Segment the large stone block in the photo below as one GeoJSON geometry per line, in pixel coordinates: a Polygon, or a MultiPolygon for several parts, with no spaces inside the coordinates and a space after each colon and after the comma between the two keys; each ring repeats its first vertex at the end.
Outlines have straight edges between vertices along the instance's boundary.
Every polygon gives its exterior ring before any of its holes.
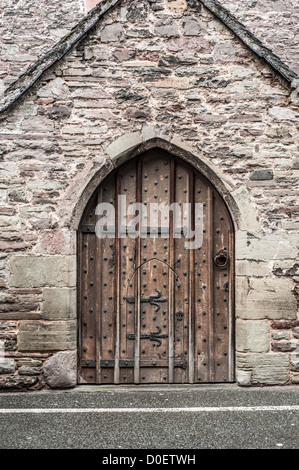
{"type": "Polygon", "coordinates": [[[268,276],[272,273],[270,271],[269,264],[267,263],[262,261],[240,260],[236,260],[235,264],[236,274],[238,276],[259,277],[263,277],[268,276]]]}
{"type": "Polygon", "coordinates": [[[237,351],[242,352],[269,352],[270,329],[269,322],[265,320],[260,321],[248,320],[236,320],[236,347],[237,351]]]}
{"type": "Polygon", "coordinates": [[[60,352],[51,357],[44,365],[44,375],[46,383],[52,388],[64,388],[75,387],[77,383],[77,358],[76,351],[72,351],[68,352],[60,352]]]}
{"type": "Polygon", "coordinates": [[[38,321],[23,321],[19,323],[18,346],[19,351],[56,351],[72,349],[76,348],[76,321],[54,321],[50,322],[38,321]]]}
{"type": "Polygon", "coordinates": [[[287,354],[281,353],[269,353],[265,354],[255,353],[237,353],[236,361],[237,369],[247,371],[251,371],[251,383],[254,385],[281,385],[287,383],[289,380],[289,359],[287,354]]]}
{"type": "MultiPolygon", "coordinates": [[[[241,187],[233,191],[232,190],[232,195],[236,202],[239,210],[238,225],[239,230],[248,230],[255,231],[260,229],[260,224],[257,218],[257,212],[252,205],[250,200],[250,196],[247,189],[241,187]]],[[[236,238],[240,236],[244,232],[236,232],[236,238]]]]}
{"type": "Polygon", "coordinates": [[[281,233],[283,232],[275,233],[270,233],[264,234],[260,232],[236,232],[236,259],[248,259],[258,261],[269,261],[283,259],[296,259],[298,252],[297,246],[299,245],[299,233],[281,233]]]}
{"type": "Polygon", "coordinates": [[[63,287],[62,286],[71,287],[76,285],[76,260],[75,256],[54,256],[48,257],[20,256],[16,256],[10,259],[10,270],[11,274],[10,279],[10,287],[40,287],[44,286],[63,287]]]}
{"type": "Polygon", "coordinates": [[[106,149],[107,154],[109,155],[111,159],[114,159],[124,152],[142,143],[141,135],[137,132],[134,133],[131,133],[125,134],[120,137],[111,143],[106,149]]]}
{"type": "Polygon", "coordinates": [[[236,317],[244,319],[252,319],[295,320],[297,317],[295,296],[292,293],[293,282],[287,279],[277,278],[256,278],[236,277],[236,317]]]}
{"type": "Polygon", "coordinates": [[[46,320],[61,320],[76,319],[76,288],[44,288],[43,318],[46,320]]]}

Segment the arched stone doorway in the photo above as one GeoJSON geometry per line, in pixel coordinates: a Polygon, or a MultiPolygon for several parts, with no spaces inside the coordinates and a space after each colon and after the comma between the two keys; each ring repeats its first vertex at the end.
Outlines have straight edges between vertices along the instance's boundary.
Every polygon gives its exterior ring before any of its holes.
{"type": "Polygon", "coordinates": [[[198,171],[184,161],[162,149],[153,148],[119,166],[97,188],[86,207],[78,230],[78,245],[79,383],[209,383],[234,381],[234,231],[232,222],[225,203],[211,183],[198,171]],[[143,204],[143,209],[147,210],[147,219],[144,224],[142,217],[136,227],[142,231],[134,237],[128,220],[134,216],[128,209],[132,203],[143,204]],[[111,204],[115,210],[111,219],[105,226],[107,232],[105,238],[98,237],[101,216],[97,208],[102,203],[111,204]],[[176,203],[179,216],[173,211],[160,214],[157,225],[151,225],[150,208],[163,203],[170,205],[176,203]],[[202,230],[202,237],[190,248],[191,237],[188,228],[196,232],[202,230]],[[119,196],[126,196],[125,211],[121,210],[119,196]],[[183,209],[191,207],[190,216],[183,209]]]}

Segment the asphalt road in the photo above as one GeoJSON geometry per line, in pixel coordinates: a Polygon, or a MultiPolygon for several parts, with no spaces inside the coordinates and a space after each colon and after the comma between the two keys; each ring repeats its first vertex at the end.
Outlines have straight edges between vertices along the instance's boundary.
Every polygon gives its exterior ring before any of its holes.
{"type": "Polygon", "coordinates": [[[0,449],[172,449],[299,449],[299,387],[271,387],[244,389],[235,385],[215,386],[202,386],[129,386],[111,387],[81,386],[69,391],[60,391],[0,394],[0,449]]]}

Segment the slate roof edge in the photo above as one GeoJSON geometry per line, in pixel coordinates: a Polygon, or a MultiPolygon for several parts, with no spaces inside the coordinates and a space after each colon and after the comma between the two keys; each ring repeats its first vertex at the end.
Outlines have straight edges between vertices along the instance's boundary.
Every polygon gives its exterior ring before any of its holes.
{"type": "MultiPolygon", "coordinates": [[[[268,48],[252,33],[228,10],[216,0],[197,0],[203,5],[219,19],[250,49],[258,56],[263,59],[292,86],[293,81],[299,79],[299,76],[286,64],[270,49],[268,48]]],[[[295,89],[295,83],[293,87],[295,89]]]]}
{"type": "MultiPolygon", "coordinates": [[[[37,80],[41,77],[43,73],[58,61],[97,24],[101,17],[112,7],[117,4],[121,0],[101,0],[101,2],[93,9],[64,37],[59,41],[45,54],[32,65],[14,82],[7,88],[4,94],[0,99],[0,115],[4,112],[35,84],[37,80]]],[[[297,89],[294,93],[298,94],[299,82],[299,76],[293,71],[276,55],[269,49],[257,38],[232,14],[216,0],[198,0],[201,4],[214,14],[225,25],[248,47],[258,56],[263,59],[278,73],[284,78],[291,87],[297,89]]]]}
{"type": "Polygon", "coordinates": [[[84,17],[77,25],[73,27],[71,31],[59,41],[45,54],[33,64],[15,81],[5,90],[4,95],[0,97],[0,114],[4,112],[26,92],[30,89],[43,74],[48,69],[58,61],[63,58],[68,51],[94,27],[105,13],[121,0],[101,0],[101,2],[84,17]]]}

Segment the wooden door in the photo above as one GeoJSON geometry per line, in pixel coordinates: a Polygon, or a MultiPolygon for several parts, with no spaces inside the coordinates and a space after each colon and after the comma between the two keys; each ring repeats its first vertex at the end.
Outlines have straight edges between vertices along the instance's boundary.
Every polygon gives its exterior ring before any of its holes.
{"type": "Polygon", "coordinates": [[[233,298],[234,288],[233,269],[234,263],[233,226],[226,206],[213,186],[195,169],[174,156],[158,149],[149,151],[120,167],[102,183],[87,206],[78,235],[79,382],[108,384],[143,383],[205,383],[234,381],[233,332],[233,298]],[[191,209],[190,220],[182,209],[180,218],[174,222],[174,211],[159,214],[157,225],[151,225],[150,210],[156,211],[154,203],[170,205],[176,203],[183,208],[188,204],[191,209]],[[97,225],[103,218],[96,209],[100,203],[111,204],[116,210],[105,227],[107,234],[104,238],[97,237],[97,225]],[[195,217],[202,219],[202,242],[199,247],[190,249],[186,244],[190,237],[186,230],[186,223],[193,229],[197,228],[195,217]],[[133,237],[130,222],[138,213],[139,236],[133,237]],[[142,203],[144,212],[130,212],[133,203],[142,203]],[[119,195],[126,196],[125,204],[120,200],[119,195]],[[194,207],[201,208],[200,217],[194,207]]]}

